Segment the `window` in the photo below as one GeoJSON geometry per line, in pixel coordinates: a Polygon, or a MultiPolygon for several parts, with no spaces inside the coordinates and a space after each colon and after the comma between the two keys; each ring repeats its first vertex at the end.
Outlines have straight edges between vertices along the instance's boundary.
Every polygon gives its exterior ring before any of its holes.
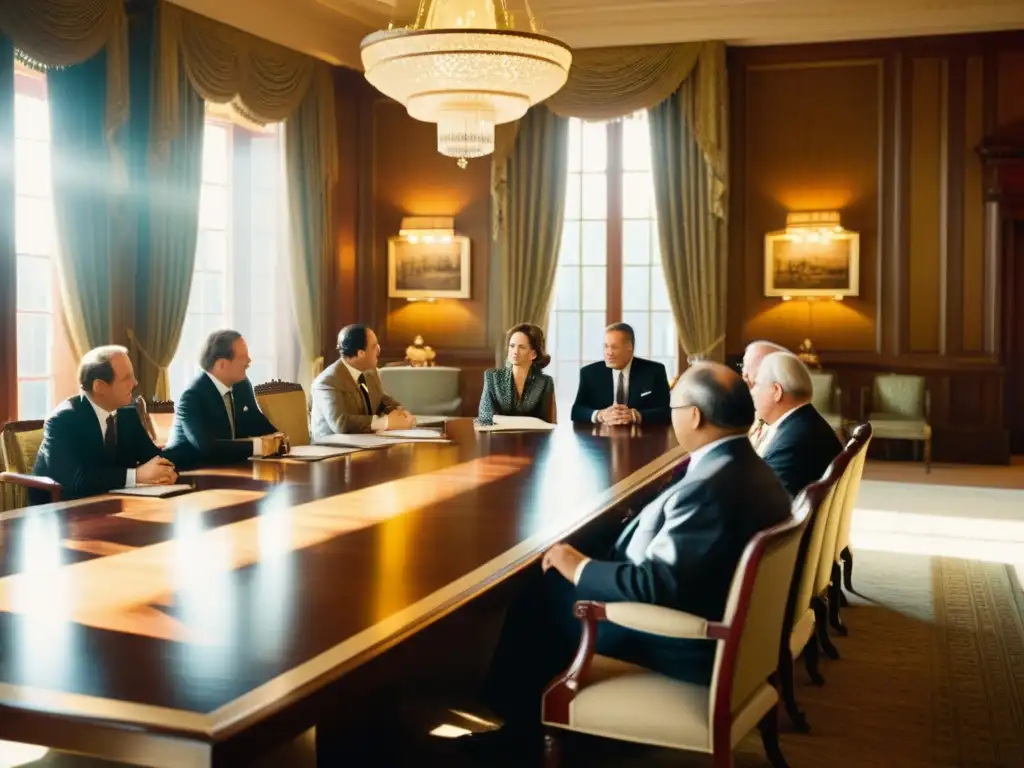
{"type": "Polygon", "coordinates": [[[56,360],[70,360],[72,353],[62,323],[57,275],[57,236],[53,205],[50,153],[50,127],[46,76],[16,63],[15,68],[15,237],[17,286],[16,321],[18,413],[19,419],[41,419],[47,416],[59,398],[72,394],[75,389],[73,373],[67,365],[55,365],[56,360]]]}
{"type": "Polygon", "coordinates": [[[678,345],[661,262],[653,195],[650,144],[646,111],[615,123],[594,123],[571,119],[569,130],[569,165],[564,226],[549,331],[549,345],[554,364],[557,400],[561,409],[571,406],[578,386],[580,367],[603,358],[603,331],[608,324],[622,320],[633,326],[636,334],[635,354],[662,362],[671,378],[679,367],[678,345]]]}
{"type": "Polygon", "coordinates": [[[239,125],[225,108],[209,105],[205,122],[198,240],[189,304],[179,346],[169,371],[172,398],[178,398],[198,371],[198,355],[205,338],[215,329],[234,328],[245,336],[253,363],[248,374],[255,385],[274,378],[295,379],[299,357],[288,270],[287,217],[283,162],[283,131],[277,124],[264,127],[239,125]]]}

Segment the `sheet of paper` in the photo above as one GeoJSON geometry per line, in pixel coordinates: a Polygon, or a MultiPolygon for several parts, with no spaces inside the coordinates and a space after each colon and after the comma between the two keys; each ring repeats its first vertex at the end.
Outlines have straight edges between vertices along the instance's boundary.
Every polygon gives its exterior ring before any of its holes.
{"type": "Polygon", "coordinates": [[[143,485],[130,488],[123,488],[110,491],[111,494],[120,495],[137,496],[155,498],[160,498],[175,495],[194,490],[194,486],[187,484],[175,484],[171,485],[143,485]]]}
{"type": "Polygon", "coordinates": [[[378,433],[380,436],[392,439],[396,438],[409,439],[438,439],[442,436],[438,429],[415,428],[410,429],[388,430],[378,433]]]}
{"type": "Polygon", "coordinates": [[[335,446],[346,446],[360,448],[378,448],[405,443],[448,443],[452,441],[437,437],[408,439],[384,437],[378,434],[358,433],[360,434],[336,434],[317,439],[317,443],[335,446]]]}
{"type": "Polygon", "coordinates": [[[493,417],[494,425],[485,425],[475,424],[476,430],[484,432],[501,431],[552,431],[556,425],[534,417],[520,416],[505,416],[497,415],[493,417]]]}
{"type": "Polygon", "coordinates": [[[287,455],[268,457],[250,457],[254,461],[273,461],[280,462],[289,460],[304,461],[318,461],[329,458],[346,455],[360,450],[360,448],[354,447],[311,445],[293,446],[287,455]]]}

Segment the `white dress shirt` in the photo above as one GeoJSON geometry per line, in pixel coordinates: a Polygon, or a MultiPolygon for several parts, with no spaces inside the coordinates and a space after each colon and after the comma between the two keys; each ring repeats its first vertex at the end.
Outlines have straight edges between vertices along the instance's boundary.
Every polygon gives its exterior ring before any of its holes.
{"type": "MultiPolygon", "coordinates": [[[[388,419],[386,415],[377,415],[371,414],[372,418],[371,425],[371,430],[377,432],[387,430],[388,426],[388,419]]],[[[359,384],[359,377],[365,373],[347,363],[343,358],[342,361],[354,380],[361,393],[362,389],[359,384]]]]}
{"type": "MultiPolygon", "coordinates": [[[[235,416],[229,408],[227,396],[233,389],[226,385],[213,375],[206,370],[206,374],[214,384],[224,403],[228,418],[232,427],[233,437],[236,430],[235,421],[235,416]]],[[[250,438],[253,446],[253,456],[258,457],[263,456],[263,445],[261,437],[250,438]]]]}
{"type": "MultiPolygon", "coordinates": [[[[91,398],[87,397],[87,399],[91,405],[99,421],[101,433],[101,438],[104,442],[107,429],[107,420],[109,416],[113,415],[116,424],[117,416],[116,412],[107,411],[96,404],[91,398]]],[[[126,479],[124,487],[131,488],[136,486],[136,469],[132,468],[126,470],[126,479]]]]}
{"type": "Polygon", "coordinates": [[[794,407],[782,415],[772,425],[767,425],[765,434],[755,448],[758,455],[763,457],[766,453],[768,448],[772,442],[779,427],[789,416],[804,407],[811,405],[809,402],[794,407]]]}
{"type": "MultiPolygon", "coordinates": [[[[614,403],[614,397],[621,377],[622,383],[624,404],[628,404],[630,373],[632,362],[632,357],[629,362],[622,370],[612,368],[613,378],[613,405],[614,403]]],[[[598,417],[599,411],[596,409],[592,415],[592,423],[598,423],[598,417]]]]}
{"type": "MultiPolygon", "coordinates": [[[[731,435],[711,442],[694,451],[689,454],[689,461],[686,472],[688,474],[692,473],[696,467],[705,456],[716,447],[731,441],[739,439],[748,439],[744,433],[740,435],[731,435]]],[[[573,583],[578,585],[580,579],[584,568],[591,558],[587,558],[579,563],[574,573],[573,583]]]]}

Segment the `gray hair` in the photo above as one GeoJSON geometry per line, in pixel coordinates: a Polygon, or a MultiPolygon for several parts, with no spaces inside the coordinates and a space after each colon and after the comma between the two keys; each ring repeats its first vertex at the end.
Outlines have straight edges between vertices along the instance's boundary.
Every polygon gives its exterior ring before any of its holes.
{"type": "Polygon", "coordinates": [[[118,345],[105,345],[93,349],[86,353],[81,360],[78,371],[78,381],[83,392],[91,393],[94,382],[101,381],[109,384],[113,382],[114,374],[112,363],[112,359],[120,355],[128,356],[128,348],[118,345]]]}
{"type": "Polygon", "coordinates": [[[688,406],[696,406],[706,422],[718,428],[733,431],[748,430],[754,421],[755,411],[750,391],[741,378],[729,368],[727,376],[719,375],[724,366],[710,363],[698,363],[688,368],[670,394],[670,405],[673,409],[688,406]]]}
{"type": "Polygon", "coordinates": [[[755,350],[767,350],[762,353],[762,356],[778,352],[790,352],[787,348],[774,342],[763,340],[757,340],[749,343],[745,349],[745,353],[755,350]]]}
{"type": "Polygon", "coordinates": [[[757,376],[757,383],[764,385],[778,383],[784,393],[798,400],[807,400],[811,398],[813,393],[813,383],[809,372],[804,363],[795,355],[788,352],[774,352],[768,355],[762,360],[757,376]]]}

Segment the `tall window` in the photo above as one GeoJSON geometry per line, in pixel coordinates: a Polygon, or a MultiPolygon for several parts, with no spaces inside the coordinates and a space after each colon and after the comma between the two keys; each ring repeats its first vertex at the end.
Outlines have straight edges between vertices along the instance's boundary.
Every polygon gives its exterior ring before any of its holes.
{"type": "Polygon", "coordinates": [[[53,205],[50,153],[50,126],[45,75],[26,68],[19,63],[15,67],[15,221],[17,293],[16,309],[18,414],[20,419],[41,419],[47,416],[59,398],[70,395],[74,389],[71,367],[67,362],[72,353],[62,324],[57,276],[57,236],[53,205]]]}
{"type": "Polygon", "coordinates": [[[298,344],[292,307],[288,267],[287,220],[283,162],[283,132],[278,125],[242,127],[223,107],[208,106],[205,124],[198,242],[190,298],[180,342],[170,369],[172,397],[178,398],[198,371],[198,351],[209,332],[230,327],[243,333],[253,362],[248,374],[255,385],[273,378],[294,379],[298,366],[298,344]]]}
{"type": "Polygon", "coordinates": [[[578,385],[580,366],[602,359],[604,326],[622,320],[632,325],[636,333],[635,354],[664,363],[669,377],[675,376],[679,363],[678,345],[661,262],[654,203],[650,145],[646,112],[612,123],[594,123],[571,119],[569,130],[569,168],[564,225],[551,318],[549,322],[549,344],[554,362],[557,398],[562,409],[572,404],[578,385]]]}

